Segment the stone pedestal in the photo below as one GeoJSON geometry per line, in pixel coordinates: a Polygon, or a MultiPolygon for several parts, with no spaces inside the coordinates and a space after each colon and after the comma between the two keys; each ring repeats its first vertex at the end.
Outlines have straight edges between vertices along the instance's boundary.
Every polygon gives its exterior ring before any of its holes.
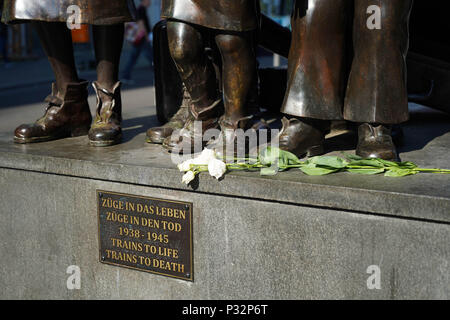
{"type": "MultiPolygon", "coordinates": [[[[143,134],[127,139],[124,144],[108,148],[89,147],[86,136],[26,146],[14,145],[10,135],[4,134],[0,139],[0,288],[0,299],[113,299],[406,299],[427,298],[448,299],[450,295],[449,263],[450,259],[450,176],[426,174],[402,178],[368,177],[342,173],[325,177],[309,177],[298,171],[285,172],[273,177],[261,177],[256,173],[230,173],[220,182],[203,174],[196,189],[181,184],[181,175],[160,146],[145,144],[143,134]],[[190,282],[99,263],[97,205],[96,190],[102,190],[193,203],[194,282],[190,282]],[[79,265],[81,273],[81,290],[67,290],[67,266],[79,265]]],[[[405,128],[405,140],[420,134],[416,140],[420,147],[404,146],[402,157],[426,167],[450,167],[450,134],[446,131],[429,139],[420,148],[425,133],[414,122],[405,128]]]]}

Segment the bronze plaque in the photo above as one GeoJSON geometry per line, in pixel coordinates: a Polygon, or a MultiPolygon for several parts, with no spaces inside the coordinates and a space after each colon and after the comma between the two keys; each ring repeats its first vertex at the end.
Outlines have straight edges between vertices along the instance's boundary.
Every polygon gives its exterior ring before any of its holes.
{"type": "Polygon", "coordinates": [[[193,281],[193,252],[192,229],[192,203],[167,200],[109,192],[97,190],[100,260],[103,263],[130,268],[189,281],[193,281]]]}

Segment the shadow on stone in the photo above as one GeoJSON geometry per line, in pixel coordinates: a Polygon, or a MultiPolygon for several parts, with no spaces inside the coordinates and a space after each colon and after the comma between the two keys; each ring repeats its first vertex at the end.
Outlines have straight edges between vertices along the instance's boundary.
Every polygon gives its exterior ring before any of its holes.
{"type": "Polygon", "coordinates": [[[155,114],[150,116],[140,117],[129,119],[124,119],[122,129],[123,127],[123,137],[122,144],[131,141],[136,136],[146,132],[149,128],[160,125],[155,114]]]}
{"type": "Polygon", "coordinates": [[[397,149],[402,153],[425,149],[428,144],[432,143],[439,138],[450,132],[450,115],[424,107],[414,106],[411,111],[410,121],[407,124],[403,126],[405,143],[397,149]]]}

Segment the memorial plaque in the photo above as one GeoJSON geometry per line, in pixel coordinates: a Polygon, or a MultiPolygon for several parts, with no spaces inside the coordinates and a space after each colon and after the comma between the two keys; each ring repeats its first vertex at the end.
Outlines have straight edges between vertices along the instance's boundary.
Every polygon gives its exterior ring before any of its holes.
{"type": "Polygon", "coordinates": [[[129,195],[97,190],[100,259],[102,263],[125,267],[190,281],[193,281],[193,252],[192,229],[192,203],[151,198],[142,196],[129,195]]]}

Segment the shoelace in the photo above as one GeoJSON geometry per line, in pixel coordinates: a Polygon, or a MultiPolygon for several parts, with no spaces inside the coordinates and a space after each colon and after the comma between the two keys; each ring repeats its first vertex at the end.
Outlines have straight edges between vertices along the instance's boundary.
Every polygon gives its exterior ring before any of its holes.
{"type": "Polygon", "coordinates": [[[53,95],[49,95],[44,101],[48,103],[44,108],[44,115],[39,119],[37,120],[39,121],[45,118],[48,112],[52,107],[56,107],[60,108],[62,106],[63,102],[61,99],[53,95]]]}
{"type": "Polygon", "coordinates": [[[107,89],[99,87],[97,87],[97,89],[107,95],[112,98],[114,98],[114,93],[107,90],[107,89]]]}
{"type": "MultiPolygon", "coordinates": [[[[110,106],[111,111],[113,109],[115,104],[114,101],[114,93],[109,91],[106,89],[101,87],[97,87],[97,90],[101,92],[106,95],[112,99],[110,106]]],[[[101,111],[103,108],[103,102],[100,96],[99,94],[98,96],[100,108],[99,107],[97,113],[99,117],[98,118],[97,123],[100,123],[105,121],[108,119],[103,119],[101,112],[101,111]]]]}

